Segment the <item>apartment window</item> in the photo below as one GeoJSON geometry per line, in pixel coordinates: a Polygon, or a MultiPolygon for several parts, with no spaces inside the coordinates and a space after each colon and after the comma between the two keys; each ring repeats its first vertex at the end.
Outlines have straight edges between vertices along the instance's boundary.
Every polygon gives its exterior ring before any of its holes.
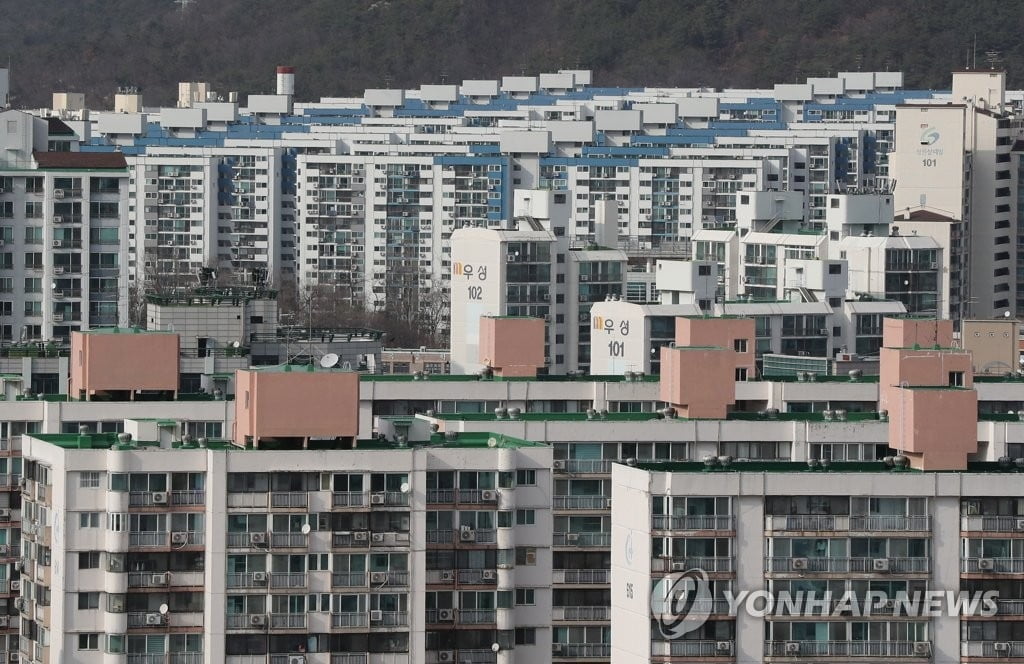
{"type": "Polygon", "coordinates": [[[78,609],[83,610],[98,609],[100,593],[98,592],[80,592],[78,595],[78,609]]]}
{"type": "Polygon", "coordinates": [[[829,274],[836,275],[842,275],[842,263],[833,263],[828,265],[828,270],[829,274]]]}
{"type": "Polygon", "coordinates": [[[537,551],[536,547],[516,547],[516,557],[515,564],[518,566],[532,566],[536,565],[536,557],[537,551]]]}
{"type": "Polygon", "coordinates": [[[698,276],[711,276],[711,265],[698,265],[698,276]]]}
{"type": "Polygon", "coordinates": [[[80,528],[99,528],[99,512],[81,512],[79,515],[80,528]]]}
{"type": "Polygon", "coordinates": [[[85,552],[79,552],[78,557],[78,569],[98,569],[100,564],[100,552],[96,551],[89,551],[85,552]]]}
{"type": "Polygon", "coordinates": [[[516,628],[514,632],[515,645],[535,645],[536,641],[536,629],[531,627],[532,628],[516,628]]]}
{"type": "Polygon", "coordinates": [[[78,635],[78,650],[83,651],[91,651],[98,650],[99,638],[99,633],[82,633],[78,635]]]}
{"type": "Polygon", "coordinates": [[[747,381],[748,372],[747,368],[737,368],[735,371],[735,381],[747,381]]]}
{"type": "Polygon", "coordinates": [[[499,511],[497,514],[497,528],[509,528],[513,526],[513,513],[510,511],[499,511]]]}
{"type": "Polygon", "coordinates": [[[110,473],[110,482],[109,491],[128,491],[128,475],[125,473],[110,473]]]}
{"type": "Polygon", "coordinates": [[[747,339],[734,339],[734,350],[739,353],[747,353],[747,339]]]}
{"type": "Polygon", "coordinates": [[[100,476],[100,472],[81,472],[79,475],[79,482],[80,488],[99,488],[100,476]]]}
{"type": "Polygon", "coordinates": [[[515,591],[515,604],[518,606],[530,606],[535,605],[535,589],[531,588],[517,588],[515,591]]]}
{"type": "Polygon", "coordinates": [[[964,387],[964,372],[953,371],[955,372],[949,372],[949,385],[956,387],[964,387]]]}
{"type": "Polygon", "coordinates": [[[536,486],[536,470],[524,470],[516,470],[516,484],[519,486],[536,486]]]}
{"type": "Polygon", "coordinates": [[[524,526],[535,525],[535,510],[520,509],[516,511],[516,521],[517,525],[524,526]]]}
{"type": "Polygon", "coordinates": [[[828,299],[828,303],[831,308],[838,308],[842,306],[842,297],[832,297],[828,299]]]}

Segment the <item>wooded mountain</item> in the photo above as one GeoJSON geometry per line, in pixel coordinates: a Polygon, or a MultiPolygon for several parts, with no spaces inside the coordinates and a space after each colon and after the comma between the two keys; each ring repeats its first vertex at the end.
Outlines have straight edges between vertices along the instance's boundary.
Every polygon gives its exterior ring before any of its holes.
{"type": "Polygon", "coordinates": [[[849,70],[903,70],[908,87],[948,88],[950,70],[963,67],[976,40],[978,66],[986,65],[986,51],[997,50],[1012,87],[1024,85],[1024,14],[1016,2],[945,0],[895,0],[875,3],[858,0],[303,0],[194,0],[184,8],[170,0],[0,0],[0,62],[11,62],[14,106],[48,106],[51,91],[85,91],[89,107],[109,107],[118,84],[142,86],[147,106],[173,104],[180,80],[207,80],[218,92],[273,92],[275,65],[297,66],[297,99],[360,94],[366,87],[406,86],[580,67],[593,69],[597,85],[746,87],[768,85],[849,70]]]}

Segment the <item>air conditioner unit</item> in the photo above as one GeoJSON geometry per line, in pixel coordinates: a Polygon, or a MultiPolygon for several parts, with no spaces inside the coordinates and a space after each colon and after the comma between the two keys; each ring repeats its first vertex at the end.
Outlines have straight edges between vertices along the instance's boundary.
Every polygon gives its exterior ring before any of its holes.
{"type": "Polygon", "coordinates": [[[1010,648],[1010,642],[995,642],[993,645],[993,650],[997,652],[1009,652],[1010,648]]]}
{"type": "Polygon", "coordinates": [[[931,646],[930,642],[914,642],[913,651],[915,655],[928,655],[931,650],[931,646]]]}
{"type": "Polygon", "coordinates": [[[446,663],[455,661],[455,651],[437,651],[437,658],[438,662],[446,663]]]}
{"type": "Polygon", "coordinates": [[[491,581],[496,580],[496,570],[482,570],[482,579],[486,581],[491,581]]]}
{"type": "Polygon", "coordinates": [[[885,558],[879,558],[877,559],[873,559],[873,563],[872,568],[875,571],[884,572],[888,572],[890,568],[890,563],[889,559],[885,558]]]}
{"type": "Polygon", "coordinates": [[[716,644],[716,651],[719,652],[726,653],[731,652],[732,648],[732,641],[717,641],[716,644]]]}
{"type": "Polygon", "coordinates": [[[567,544],[574,544],[579,542],[579,533],[567,533],[565,537],[567,544]]]}
{"type": "Polygon", "coordinates": [[[159,613],[149,613],[145,615],[145,623],[147,626],[160,625],[162,624],[162,615],[159,613]]]}
{"type": "Polygon", "coordinates": [[[685,562],[680,561],[676,561],[671,563],[671,567],[672,571],[686,571],[687,567],[685,562]]]}
{"type": "Polygon", "coordinates": [[[152,500],[153,504],[167,504],[168,500],[168,496],[167,492],[152,492],[152,500]]]}
{"type": "Polygon", "coordinates": [[[0,617],[0,627],[7,627],[9,624],[9,617],[5,615],[1,616],[0,617]]]}
{"type": "Polygon", "coordinates": [[[383,543],[385,538],[384,537],[384,533],[372,533],[371,538],[372,542],[377,543],[383,543]]]}
{"type": "Polygon", "coordinates": [[[262,571],[252,572],[252,581],[259,584],[266,583],[268,577],[267,572],[262,571]]]}
{"type": "Polygon", "coordinates": [[[55,266],[53,272],[54,270],[54,274],[63,274],[65,270],[63,266],[55,266]]]}
{"type": "Polygon", "coordinates": [[[793,558],[790,562],[791,569],[796,570],[806,570],[808,567],[808,558],[793,558]]]}
{"type": "Polygon", "coordinates": [[[481,493],[481,500],[484,502],[497,502],[499,495],[496,490],[482,490],[481,493]]]}
{"type": "Polygon", "coordinates": [[[10,549],[9,545],[3,544],[5,545],[0,545],[0,555],[8,555],[10,551],[10,549]]]}
{"type": "Polygon", "coordinates": [[[8,508],[0,508],[0,519],[9,519],[11,514],[11,510],[8,508]]]}
{"type": "Polygon", "coordinates": [[[250,534],[250,545],[265,545],[267,542],[267,534],[264,532],[254,532],[250,534]]]}
{"type": "Polygon", "coordinates": [[[454,619],[454,609],[439,609],[437,612],[437,622],[452,622],[454,619]]]}
{"type": "Polygon", "coordinates": [[[552,465],[553,469],[557,471],[565,471],[566,468],[566,464],[565,460],[553,460],[552,465]]]}
{"type": "Polygon", "coordinates": [[[982,558],[978,560],[978,569],[988,571],[994,570],[995,564],[994,559],[990,558],[982,558]]]}
{"type": "Polygon", "coordinates": [[[162,574],[153,574],[150,581],[151,585],[168,585],[169,581],[169,574],[164,573],[162,574]]]}
{"type": "Polygon", "coordinates": [[[369,613],[369,618],[370,622],[381,622],[383,619],[383,610],[371,610],[369,613]]]}
{"type": "Polygon", "coordinates": [[[800,650],[800,642],[786,642],[784,648],[785,654],[799,654],[800,650]]]}
{"type": "Polygon", "coordinates": [[[455,573],[452,571],[442,571],[440,574],[440,578],[442,582],[451,582],[455,580],[455,573]]]}
{"type": "Polygon", "coordinates": [[[18,652],[11,652],[9,658],[10,662],[14,662],[15,663],[20,662],[20,656],[18,652]]]}
{"type": "Polygon", "coordinates": [[[369,541],[369,531],[358,531],[353,534],[353,541],[369,541]]]}
{"type": "Polygon", "coordinates": [[[386,495],[383,493],[373,493],[370,497],[370,504],[383,505],[386,501],[386,495]]]}
{"type": "MultiPolygon", "coordinates": [[[[1017,519],[1015,523],[1015,529],[1019,531],[1024,531],[1024,519],[1017,519]]],[[[1,516],[3,514],[1,513],[0,513],[1,516]]]]}
{"type": "Polygon", "coordinates": [[[57,247],[58,248],[62,246],[63,242],[60,240],[53,240],[52,245],[53,247],[57,247]]]}
{"type": "Polygon", "coordinates": [[[470,529],[462,529],[459,534],[459,540],[462,542],[476,542],[476,534],[474,530],[470,529]]]}
{"type": "Polygon", "coordinates": [[[63,322],[64,320],[64,314],[62,313],[55,313],[54,312],[53,317],[54,322],[63,322]]]}
{"type": "Polygon", "coordinates": [[[10,582],[10,588],[11,592],[20,592],[21,584],[20,580],[14,580],[10,582]]]}
{"type": "Polygon", "coordinates": [[[826,336],[830,335],[829,334],[829,330],[826,328],[820,328],[819,331],[819,335],[826,336]]]}
{"type": "Polygon", "coordinates": [[[62,215],[54,215],[53,217],[53,221],[56,225],[57,224],[63,223],[64,220],[62,215]]]}
{"type": "Polygon", "coordinates": [[[256,627],[262,627],[266,625],[267,621],[267,617],[264,615],[257,614],[250,616],[250,625],[256,627]]]}
{"type": "Polygon", "coordinates": [[[188,544],[189,536],[188,532],[172,532],[170,539],[172,545],[184,545],[188,544]]]}
{"type": "Polygon", "coordinates": [[[57,199],[62,199],[65,197],[65,193],[63,189],[54,189],[53,194],[54,198],[57,199]]]}
{"type": "MultiPolygon", "coordinates": [[[[15,606],[18,611],[23,612],[27,612],[27,599],[19,597],[15,601],[15,606]]],[[[13,587],[13,581],[12,584],[13,587]]]]}
{"type": "Polygon", "coordinates": [[[938,263],[936,262],[931,262],[929,266],[932,270],[938,269],[938,263]]]}
{"type": "Polygon", "coordinates": [[[289,655],[288,664],[306,664],[306,659],[304,655],[289,655]]]}
{"type": "Polygon", "coordinates": [[[388,572],[370,572],[370,582],[374,584],[382,584],[387,583],[388,579],[388,572]]]}

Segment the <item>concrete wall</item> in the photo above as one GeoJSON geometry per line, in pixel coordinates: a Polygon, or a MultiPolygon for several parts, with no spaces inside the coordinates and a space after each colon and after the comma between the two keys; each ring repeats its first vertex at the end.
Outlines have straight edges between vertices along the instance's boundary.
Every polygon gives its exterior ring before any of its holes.
{"type": "Polygon", "coordinates": [[[75,398],[84,390],[87,397],[96,391],[151,390],[177,392],[179,384],[179,337],[174,334],[134,333],[128,330],[118,334],[110,333],[71,333],[71,375],[69,387],[71,396],[75,398]]]}
{"type": "Polygon", "coordinates": [[[332,438],[357,436],[359,430],[358,411],[359,378],[357,373],[346,371],[252,371],[236,372],[235,429],[233,438],[236,444],[244,446],[247,436],[257,442],[264,437],[332,438]]]}

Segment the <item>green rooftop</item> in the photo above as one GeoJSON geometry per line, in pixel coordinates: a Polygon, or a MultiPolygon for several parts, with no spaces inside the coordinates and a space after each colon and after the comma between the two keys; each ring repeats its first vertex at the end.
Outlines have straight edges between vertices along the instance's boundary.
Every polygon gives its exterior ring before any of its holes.
{"type": "Polygon", "coordinates": [[[171,334],[173,333],[160,330],[148,330],[144,328],[134,327],[130,328],[110,327],[101,327],[99,328],[93,328],[86,330],[82,330],[81,333],[89,335],[131,334],[171,334]]]}

